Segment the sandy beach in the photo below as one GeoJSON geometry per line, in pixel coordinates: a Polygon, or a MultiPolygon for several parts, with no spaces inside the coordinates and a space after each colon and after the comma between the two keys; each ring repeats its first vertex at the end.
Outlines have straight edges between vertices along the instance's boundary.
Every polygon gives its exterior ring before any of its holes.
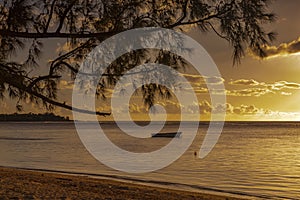
{"type": "Polygon", "coordinates": [[[10,168],[2,168],[0,170],[0,199],[104,199],[108,200],[117,199],[135,199],[139,200],[144,199],[165,199],[170,200],[185,199],[189,200],[194,199],[213,200],[211,199],[222,200],[238,199],[236,198],[215,195],[174,190],[123,182],[119,181],[93,178],[85,176],[67,175],[56,173],[44,172],[29,170],[10,168]]]}

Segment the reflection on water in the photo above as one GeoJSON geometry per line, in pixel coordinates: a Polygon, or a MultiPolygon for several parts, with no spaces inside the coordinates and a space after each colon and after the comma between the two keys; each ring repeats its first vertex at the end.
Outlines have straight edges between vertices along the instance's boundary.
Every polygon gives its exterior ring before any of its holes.
{"type": "MultiPolygon", "coordinates": [[[[72,123],[0,123],[0,165],[28,168],[33,168],[65,171],[108,175],[141,180],[148,182],[158,182],[162,184],[169,184],[186,189],[200,189],[246,195],[258,198],[291,199],[300,199],[300,142],[299,123],[227,123],[219,141],[212,152],[204,159],[198,159],[193,152],[198,151],[208,125],[200,125],[199,133],[194,143],[182,157],[167,168],[151,173],[136,175],[127,174],[112,170],[96,161],[85,149],[79,139],[72,123]]],[[[121,133],[115,124],[102,124],[103,129],[112,141],[122,148],[137,152],[147,152],[158,149],[167,144],[170,140],[165,138],[159,138],[142,140],[133,139],[121,133]]],[[[179,124],[173,123],[166,126],[164,131],[175,131],[179,124]]]]}

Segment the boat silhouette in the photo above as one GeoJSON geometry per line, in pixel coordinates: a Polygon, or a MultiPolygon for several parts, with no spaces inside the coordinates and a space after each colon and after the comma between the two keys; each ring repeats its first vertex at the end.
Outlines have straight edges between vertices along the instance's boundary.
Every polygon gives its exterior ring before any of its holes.
{"type": "Polygon", "coordinates": [[[163,138],[180,138],[182,133],[183,132],[166,132],[164,133],[154,133],[152,134],[152,138],[162,137],[163,138]]]}

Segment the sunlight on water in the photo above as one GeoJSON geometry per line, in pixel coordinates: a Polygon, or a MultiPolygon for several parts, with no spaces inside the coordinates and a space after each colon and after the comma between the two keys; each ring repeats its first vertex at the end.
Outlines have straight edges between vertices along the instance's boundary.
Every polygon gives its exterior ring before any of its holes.
{"type": "MultiPolygon", "coordinates": [[[[299,123],[227,123],[219,141],[212,152],[204,159],[198,159],[194,152],[198,152],[208,125],[200,125],[198,135],[195,141],[186,153],[176,162],[164,169],[151,173],[136,175],[132,175],[114,171],[99,163],[85,150],[78,137],[73,123],[0,123],[0,143],[1,147],[0,156],[0,165],[7,166],[56,170],[112,175],[124,178],[132,178],[155,183],[168,184],[185,189],[204,190],[243,195],[256,198],[293,199],[300,199],[300,142],[299,123]]],[[[125,135],[113,124],[103,124],[103,128],[110,139],[119,146],[129,151],[140,152],[149,152],[165,146],[170,140],[166,138],[134,139],[125,135]]],[[[173,123],[166,126],[164,131],[176,131],[179,125],[173,123]]]]}

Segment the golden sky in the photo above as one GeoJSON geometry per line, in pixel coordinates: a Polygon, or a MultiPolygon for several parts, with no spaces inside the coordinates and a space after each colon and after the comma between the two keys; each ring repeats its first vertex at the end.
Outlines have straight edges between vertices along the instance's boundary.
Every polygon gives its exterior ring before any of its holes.
{"type": "MultiPolygon", "coordinates": [[[[213,34],[203,34],[196,30],[191,31],[189,35],[198,41],[208,52],[214,60],[220,70],[222,77],[211,77],[214,82],[224,83],[226,89],[227,99],[227,104],[225,109],[227,110],[227,120],[256,120],[261,121],[274,120],[289,121],[300,120],[300,14],[299,10],[300,6],[300,0],[279,0],[274,2],[272,8],[277,15],[277,21],[266,29],[278,32],[277,40],[270,46],[265,47],[268,57],[263,60],[259,60],[256,55],[249,53],[243,58],[241,64],[237,66],[232,66],[231,49],[227,43],[213,34]]],[[[191,77],[186,74],[186,78],[192,82],[200,102],[190,106],[200,106],[202,119],[208,120],[212,109],[218,109],[212,107],[208,97],[205,85],[202,84],[204,78],[199,76],[191,77]]],[[[147,119],[147,115],[148,111],[144,108],[142,103],[134,97],[131,102],[130,108],[132,115],[135,119],[147,119]]],[[[173,120],[178,120],[178,104],[173,101],[160,102],[170,112],[168,117],[173,120]]],[[[72,82],[61,81],[61,87],[62,91],[60,97],[65,101],[70,102],[72,90],[72,82]]],[[[47,52],[44,52],[43,57],[46,60],[49,55],[53,51],[61,46],[60,42],[56,40],[52,40],[48,42],[47,52]]],[[[2,113],[12,113],[15,109],[15,103],[9,99],[5,99],[2,103],[2,113]]],[[[28,104],[24,107],[26,112],[44,112],[35,105],[28,104]]],[[[71,112],[58,108],[55,113],[62,115],[71,115],[71,112]]],[[[105,110],[109,109],[107,102],[99,102],[99,109],[105,110]]],[[[101,120],[112,119],[109,117],[105,119],[101,117],[101,120]]]]}

